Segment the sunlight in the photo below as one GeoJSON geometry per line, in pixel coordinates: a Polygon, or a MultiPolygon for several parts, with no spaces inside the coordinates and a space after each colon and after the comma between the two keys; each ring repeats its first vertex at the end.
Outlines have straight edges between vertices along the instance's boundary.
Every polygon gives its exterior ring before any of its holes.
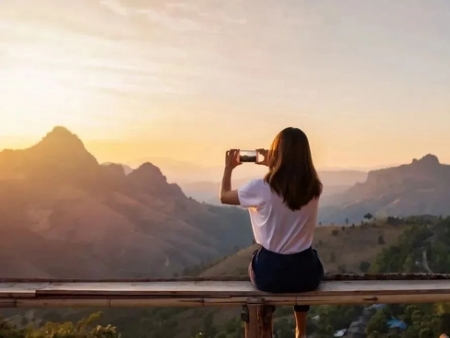
{"type": "Polygon", "coordinates": [[[69,88],[62,83],[57,77],[57,74],[53,73],[50,69],[36,67],[36,65],[24,66],[11,68],[3,72],[2,76],[3,82],[2,89],[3,95],[8,94],[7,102],[21,103],[28,106],[32,106],[35,110],[50,107],[67,101],[71,95],[69,88]]]}
{"type": "Polygon", "coordinates": [[[68,106],[72,106],[76,99],[79,105],[82,99],[77,91],[71,90],[60,81],[51,71],[44,68],[38,68],[35,66],[26,66],[22,67],[12,67],[1,72],[2,82],[0,86],[0,116],[6,125],[6,129],[0,126],[0,134],[14,134],[18,132],[24,133],[24,126],[26,126],[25,134],[29,135],[47,129],[62,117],[67,110],[68,106]],[[13,120],[10,116],[14,116],[13,120]]]}

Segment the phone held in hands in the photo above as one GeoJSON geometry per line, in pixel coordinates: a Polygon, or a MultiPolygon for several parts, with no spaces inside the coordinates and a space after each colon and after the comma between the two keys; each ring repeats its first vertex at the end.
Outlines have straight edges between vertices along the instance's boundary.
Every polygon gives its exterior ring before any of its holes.
{"type": "Polygon", "coordinates": [[[258,160],[258,152],[255,150],[240,150],[239,153],[239,162],[244,163],[256,163],[258,160]]]}

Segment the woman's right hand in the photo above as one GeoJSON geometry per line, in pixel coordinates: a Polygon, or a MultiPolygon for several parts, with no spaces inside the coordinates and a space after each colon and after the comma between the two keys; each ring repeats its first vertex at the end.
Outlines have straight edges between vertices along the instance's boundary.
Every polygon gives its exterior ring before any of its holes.
{"type": "Polygon", "coordinates": [[[256,164],[261,165],[269,166],[268,159],[268,150],[266,149],[256,149],[257,152],[264,157],[264,159],[260,161],[257,161],[256,164]]]}

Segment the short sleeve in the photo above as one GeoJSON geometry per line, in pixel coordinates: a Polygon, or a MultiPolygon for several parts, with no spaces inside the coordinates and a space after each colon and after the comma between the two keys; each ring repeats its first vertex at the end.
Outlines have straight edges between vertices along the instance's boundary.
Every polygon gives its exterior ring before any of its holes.
{"type": "Polygon", "coordinates": [[[251,180],[250,182],[243,186],[238,189],[238,195],[239,201],[241,206],[247,208],[253,207],[257,207],[261,203],[262,199],[262,191],[261,187],[262,180],[251,180]]]}

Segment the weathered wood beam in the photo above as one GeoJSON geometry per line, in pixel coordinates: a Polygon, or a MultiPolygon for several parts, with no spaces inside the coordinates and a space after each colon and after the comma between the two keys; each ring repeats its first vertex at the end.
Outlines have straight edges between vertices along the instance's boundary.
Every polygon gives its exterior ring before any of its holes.
{"type": "MultiPolygon", "coordinates": [[[[0,278],[0,283],[85,283],[91,283],[95,282],[108,283],[129,283],[152,282],[177,282],[186,281],[191,282],[214,281],[249,281],[249,277],[246,275],[240,275],[236,276],[224,276],[208,277],[188,276],[168,278],[114,278],[92,279],[68,278],[61,279],[49,278],[0,278]]],[[[377,280],[375,281],[392,280],[450,280],[450,274],[426,273],[394,273],[372,274],[354,274],[349,273],[345,274],[326,274],[323,279],[325,281],[353,281],[357,280],[362,281],[377,280]]]]}
{"type": "Polygon", "coordinates": [[[60,307],[191,307],[224,306],[238,306],[254,304],[256,298],[261,304],[278,306],[289,305],[350,304],[397,303],[419,303],[450,302],[450,280],[442,279],[434,280],[380,280],[324,281],[317,291],[297,294],[271,294],[258,291],[248,281],[201,281],[143,282],[88,282],[6,283],[0,283],[0,307],[7,308],[60,307]]]}

